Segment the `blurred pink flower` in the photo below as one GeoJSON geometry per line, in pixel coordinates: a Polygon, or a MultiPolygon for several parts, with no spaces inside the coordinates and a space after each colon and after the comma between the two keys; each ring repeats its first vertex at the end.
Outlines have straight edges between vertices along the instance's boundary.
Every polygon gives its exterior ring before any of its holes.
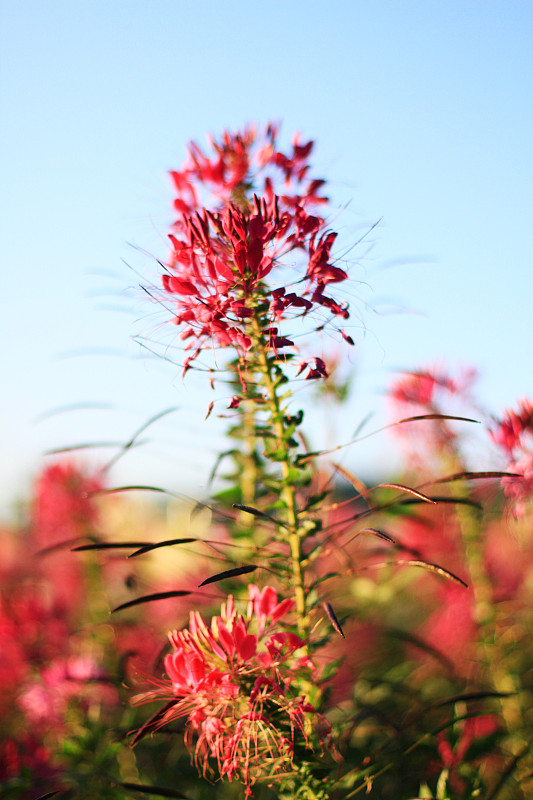
{"type": "Polygon", "coordinates": [[[102,704],[108,708],[118,702],[118,695],[102,668],[91,657],[81,656],[55,661],[42,669],[37,679],[25,685],[18,698],[18,704],[34,727],[41,730],[62,730],[67,722],[67,713],[72,700],[79,707],[86,710],[95,704],[102,704]]]}
{"type": "Polygon", "coordinates": [[[29,677],[34,669],[38,669],[52,659],[63,657],[69,648],[69,637],[71,629],[66,620],[64,611],[47,594],[47,586],[33,581],[31,573],[15,585],[4,584],[0,604],[0,710],[12,704],[14,689],[20,687],[29,677]]]}
{"type": "Polygon", "coordinates": [[[424,636],[430,645],[442,653],[448,658],[460,669],[466,672],[470,669],[473,656],[473,649],[477,641],[477,627],[474,620],[473,596],[471,590],[455,584],[443,584],[439,592],[440,598],[439,606],[430,616],[425,625],[424,636]]]}
{"type": "Polygon", "coordinates": [[[518,411],[514,411],[510,410],[505,412],[503,417],[498,423],[496,429],[491,432],[492,437],[494,441],[510,454],[516,449],[521,447],[526,433],[533,434],[533,405],[529,399],[525,398],[518,402],[518,411]]]}
{"type": "MultiPolygon", "coordinates": [[[[443,370],[438,370],[435,366],[427,369],[406,373],[392,384],[388,392],[391,403],[394,422],[404,419],[429,415],[471,416],[473,403],[470,393],[470,388],[476,377],[475,370],[465,368],[458,376],[453,378],[443,370]]],[[[438,467],[445,451],[455,448],[456,435],[450,420],[435,418],[405,422],[392,428],[392,433],[400,439],[414,468],[423,469],[426,474],[432,463],[438,467]]]]}
{"type": "Polygon", "coordinates": [[[32,513],[31,539],[36,552],[36,568],[49,584],[48,593],[52,595],[57,606],[63,608],[70,619],[74,619],[85,600],[84,595],[85,586],[82,562],[70,553],[70,547],[74,546],[75,540],[93,534],[98,523],[98,509],[95,501],[90,494],[103,488],[99,476],[90,475],[86,470],[70,461],[53,464],[42,471],[35,485],[32,513]]]}
{"type": "Polygon", "coordinates": [[[90,475],[72,462],[68,462],[54,464],[43,470],[36,483],[33,510],[33,535],[36,545],[42,549],[54,546],[59,543],[85,535],[93,529],[98,519],[97,508],[90,495],[103,487],[99,477],[90,475]]]}
{"type": "Polygon", "coordinates": [[[506,477],[502,479],[502,486],[506,496],[513,501],[512,511],[515,517],[519,517],[524,514],[527,500],[533,498],[533,404],[529,399],[525,398],[519,402],[517,411],[509,410],[505,412],[503,418],[497,422],[497,427],[490,432],[493,439],[503,450],[509,459],[505,470],[514,474],[518,477],[506,477]]]}
{"type": "Polygon", "coordinates": [[[393,401],[399,404],[416,405],[428,409],[433,406],[435,391],[439,388],[445,389],[453,393],[457,390],[457,385],[451,378],[443,374],[438,376],[434,373],[427,371],[407,373],[393,384],[389,390],[389,394],[393,401]]]}

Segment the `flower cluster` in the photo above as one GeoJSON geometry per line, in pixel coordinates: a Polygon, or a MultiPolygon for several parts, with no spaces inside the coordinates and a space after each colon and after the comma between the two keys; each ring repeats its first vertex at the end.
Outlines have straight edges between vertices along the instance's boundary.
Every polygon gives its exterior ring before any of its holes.
{"type": "Polygon", "coordinates": [[[139,696],[137,702],[150,701],[158,697],[171,697],[162,715],[156,715],[158,727],[178,718],[186,721],[186,743],[191,750],[195,739],[195,761],[205,772],[210,769],[209,758],[216,760],[220,775],[241,780],[249,788],[258,777],[274,769],[284,771],[291,767],[295,745],[312,746],[312,739],[317,733],[321,741],[329,735],[329,727],[300,690],[306,674],[309,680],[315,667],[305,652],[305,641],[289,630],[280,629],[278,624],[294,606],[292,598],[279,601],[276,591],[267,585],[262,591],[250,584],[248,610],[245,616],[238,613],[231,595],[222,606],[220,615],[213,618],[209,628],[197,611],[191,611],[189,628],[170,633],[172,653],[165,657],[165,670],[168,677],[158,689],[139,696]]]}
{"type": "Polygon", "coordinates": [[[81,539],[94,535],[96,525],[102,523],[98,507],[90,494],[102,487],[99,478],[71,462],[48,465],[37,478],[27,520],[18,528],[0,530],[0,716],[2,723],[0,750],[0,796],[31,800],[36,796],[36,789],[48,785],[56,793],[61,787],[77,748],[62,744],[76,738],[88,717],[95,723],[117,713],[118,696],[108,664],[112,663],[104,652],[100,628],[94,624],[95,590],[95,570],[86,570],[68,549],[81,539]]]}
{"type": "Polygon", "coordinates": [[[15,688],[23,692],[32,679],[32,675],[49,662],[64,659],[70,652],[70,637],[87,605],[84,576],[80,566],[61,545],[75,541],[89,532],[97,519],[97,509],[88,494],[101,486],[100,482],[70,462],[48,466],[37,479],[32,506],[32,516],[26,529],[9,546],[2,536],[2,561],[0,566],[0,713],[13,704],[13,692],[15,688]]]}
{"type": "MultiPolygon", "coordinates": [[[[214,158],[207,157],[196,144],[190,144],[188,161],[181,172],[170,172],[177,195],[174,205],[178,215],[170,235],[171,251],[162,280],[166,298],[170,297],[177,307],[174,323],[182,328],[180,336],[192,353],[185,361],[185,371],[206,345],[234,348],[242,362],[253,346],[255,337],[263,336],[267,347],[276,349],[295,346],[293,339],[279,333],[281,320],[307,315],[313,310],[322,310],[322,325],[332,317],[349,318],[348,305],[326,294],[329,284],[343,282],[348,274],[334,262],[331,252],[338,233],[328,229],[323,218],[309,212],[308,208],[327,201],[319,193],[324,181],[308,179],[308,158],[314,142],[301,143],[295,137],[290,155],[285,155],[276,148],[277,129],[270,124],[267,129],[263,146],[256,148],[257,134],[250,128],[239,134],[225,133],[220,144],[213,140],[214,158]],[[292,253],[300,253],[305,267],[291,276],[287,276],[287,268],[296,266],[287,257],[292,253]],[[199,200],[202,188],[210,193],[211,208],[201,206],[199,200]],[[254,194],[257,182],[262,179],[262,194],[254,194]],[[281,176],[283,184],[279,192],[274,191],[281,176]]],[[[338,331],[350,344],[354,341],[342,331],[338,331]]]]}
{"type": "Polygon", "coordinates": [[[273,197],[274,187],[282,178],[283,183],[280,200],[284,207],[290,207],[325,204],[329,199],[319,194],[326,181],[308,177],[309,166],[308,159],[314,145],[313,140],[302,144],[297,134],[293,137],[292,152],[288,155],[282,153],[278,146],[278,125],[268,124],[263,135],[259,136],[255,127],[246,126],[242,132],[224,132],[220,142],[209,136],[213,154],[211,158],[203,152],[197,143],[191,142],[188,148],[188,157],[181,171],[169,172],[177,195],[173,205],[178,214],[177,227],[184,216],[190,216],[193,211],[199,210],[201,203],[200,195],[208,193],[222,207],[230,203],[249,209],[248,194],[256,183],[259,190],[267,197],[273,197]]]}

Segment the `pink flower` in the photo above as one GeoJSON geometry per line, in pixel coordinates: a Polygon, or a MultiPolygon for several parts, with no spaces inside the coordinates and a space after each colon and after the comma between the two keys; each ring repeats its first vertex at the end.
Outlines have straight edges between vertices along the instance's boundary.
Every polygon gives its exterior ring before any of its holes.
{"type": "Polygon", "coordinates": [[[465,394],[475,378],[475,372],[467,369],[457,380],[443,372],[439,373],[433,368],[429,369],[406,373],[391,386],[389,394],[394,402],[408,406],[417,406],[428,411],[435,410],[435,404],[439,399],[438,394],[443,390],[450,395],[465,394]]]}
{"type": "Polygon", "coordinates": [[[44,548],[78,537],[83,536],[93,529],[97,521],[97,509],[90,495],[102,488],[102,481],[97,477],[86,474],[72,462],[52,464],[42,472],[36,485],[33,513],[34,536],[39,547],[44,548]]]}
{"type": "Polygon", "coordinates": [[[491,431],[492,438],[504,451],[509,458],[506,471],[516,473],[517,477],[502,478],[502,485],[505,493],[513,502],[513,513],[516,518],[524,514],[527,499],[533,497],[533,404],[528,398],[520,400],[517,411],[508,410],[499,422],[495,430],[491,431]]]}
{"type": "MultiPolygon", "coordinates": [[[[470,369],[463,370],[457,378],[453,378],[445,372],[431,368],[408,373],[393,383],[389,391],[395,422],[413,417],[433,415],[471,416],[473,400],[470,395],[470,388],[476,376],[475,372],[470,369]]],[[[431,460],[440,461],[444,451],[455,448],[455,434],[451,423],[445,419],[434,418],[421,421],[403,423],[394,427],[393,432],[402,440],[413,466],[423,468],[426,473],[431,460]]]]}
{"type": "Polygon", "coordinates": [[[36,483],[32,512],[32,537],[36,550],[42,554],[38,559],[39,568],[49,581],[50,589],[57,605],[68,609],[68,615],[73,618],[80,606],[85,601],[82,562],[73,558],[68,545],[61,545],[93,533],[98,523],[98,507],[91,493],[102,489],[102,483],[98,476],[93,475],[70,461],[50,465],[42,471],[36,483]]]}
{"type": "Polygon", "coordinates": [[[474,620],[472,591],[461,586],[453,584],[445,584],[440,587],[439,593],[440,597],[439,607],[429,616],[425,626],[425,637],[428,643],[454,662],[459,667],[463,668],[466,673],[471,666],[471,660],[474,655],[473,649],[478,635],[476,624],[474,620]]]}
{"type": "Polygon", "coordinates": [[[294,605],[294,600],[287,598],[278,603],[277,593],[273,587],[267,586],[261,592],[256,585],[249,584],[249,597],[248,618],[251,618],[255,614],[258,626],[258,635],[262,636],[269,618],[271,624],[275,624],[287,613],[293,609],[294,605]]]}
{"type": "Polygon", "coordinates": [[[494,441],[510,454],[516,449],[522,447],[524,438],[527,433],[533,434],[533,405],[529,399],[525,398],[519,402],[517,412],[510,410],[505,413],[503,418],[499,423],[496,429],[491,434],[494,441]]]}
{"type": "Polygon", "coordinates": [[[290,769],[294,742],[299,739],[308,744],[309,723],[319,716],[297,688],[314,667],[308,658],[292,660],[293,654],[305,645],[293,632],[279,629],[278,624],[295,605],[292,599],[278,600],[277,592],[271,586],[260,590],[251,584],[246,617],[237,612],[232,595],[222,606],[220,616],[214,616],[209,627],[198,612],[191,611],[189,628],[170,633],[172,652],[164,658],[167,678],[158,690],[149,692],[137,698],[135,702],[146,702],[162,696],[175,700],[157,722],[157,728],[179,717],[186,720],[186,743],[194,752],[195,763],[204,773],[211,772],[210,760],[216,761],[221,776],[242,781],[248,787],[270,767],[280,770],[290,769]]]}
{"type": "Polygon", "coordinates": [[[72,657],[64,660],[57,660],[42,669],[37,679],[25,685],[18,698],[18,703],[33,726],[41,730],[52,730],[61,731],[67,723],[67,711],[72,702],[85,709],[98,703],[108,708],[118,701],[116,690],[109,682],[108,678],[97,663],[90,657],[72,657]]]}
{"type": "Polygon", "coordinates": [[[246,196],[251,184],[261,181],[260,189],[267,197],[272,195],[272,184],[283,178],[283,205],[290,206],[326,203],[327,199],[319,194],[325,181],[308,177],[309,159],[314,143],[310,141],[302,145],[297,134],[293,139],[292,152],[286,155],[279,151],[277,142],[278,136],[278,126],[270,123],[261,136],[254,127],[246,127],[240,132],[224,132],[220,141],[210,137],[210,142],[213,152],[212,156],[206,155],[197,143],[191,142],[188,149],[188,158],[181,171],[170,173],[176,194],[175,208],[180,215],[198,210],[202,191],[212,194],[222,206],[230,202],[247,206],[246,196]]]}

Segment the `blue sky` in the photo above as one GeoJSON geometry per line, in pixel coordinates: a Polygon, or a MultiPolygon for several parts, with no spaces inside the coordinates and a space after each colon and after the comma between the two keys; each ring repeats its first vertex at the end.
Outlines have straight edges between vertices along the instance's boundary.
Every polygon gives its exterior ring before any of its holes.
{"type": "MultiPolygon", "coordinates": [[[[164,257],[171,198],[166,170],[182,165],[185,142],[251,121],[281,120],[287,141],[295,129],[317,142],[314,173],[329,178],[333,206],[346,206],[336,221],[347,246],[378,220],[382,220],[354,254],[353,272],[367,307],[354,361],[357,391],[338,420],[339,436],[349,435],[367,413],[384,405],[382,395],[393,370],[430,364],[475,365],[480,371],[479,391],[485,405],[496,411],[533,391],[532,350],[533,142],[533,6],[528,2],[384,2],[348,0],[251,3],[166,0],[66,2],[2,2],[1,50],[2,148],[2,358],[0,508],[4,516],[15,498],[24,494],[47,449],[82,442],[124,439],[156,412],[178,404],[179,411],[153,426],[150,446],[130,452],[113,474],[117,482],[155,483],[201,495],[221,437],[222,425],[202,419],[211,396],[194,377],[183,387],[177,368],[148,359],[130,340],[137,333],[158,337],[165,322],[136,288],[142,277],[156,275],[153,255],[164,257]],[[50,411],[81,404],[96,406],[49,415],[50,411]]],[[[347,463],[361,472],[388,467],[389,444],[379,439],[348,456],[347,463]]]]}

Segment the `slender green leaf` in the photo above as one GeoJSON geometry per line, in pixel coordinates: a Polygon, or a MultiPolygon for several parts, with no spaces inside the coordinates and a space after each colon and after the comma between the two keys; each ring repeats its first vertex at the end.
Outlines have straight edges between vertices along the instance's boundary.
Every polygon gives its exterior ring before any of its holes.
{"type": "Polygon", "coordinates": [[[128,790],[145,794],[150,794],[168,798],[176,798],[179,800],[188,800],[187,796],[175,789],[160,787],[152,785],[139,784],[128,782],[121,782],[114,785],[116,785],[128,790]]]}
{"type": "Polygon", "coordinates": [[[154,423],[163,417],[178,410],[178,406],[174,406],[156,414],[153,416],[139,428],[136,431],[130,439],[125,444],[121,446],[120,450],[103,468],[104,471],[108,471],[115,463],[133,447],[139,445],[138,436],[154,423]]]}
{"type": "Polygon", "coordinates": [[[346,479],[367,502],[369,501],[369,491],[365,484],[358,478],[342,466],[334,462],[331,466],[346,479]]]}
{"type": "Polygon", "coordinates": [[[132,491],[148,491],[166,494],[173,494],[162,488],[149,485],[129,485],[118,487],[106,488],[89,493],[89,496],[113,494],[118,493],[132,491]]]}
{"type": "Polygon", "coordinates": [[[405,418],[392,423],[392,425],[397,425],[412,421],[429,420],[450,420],[463,421],[477,424],[481,424],[479,420],[474,419],[461,416],[449,415],[434,413],[430,414],[420,415],[405,418]]]}
{"type": "Polygon", "coordinates": [[[329,602],[324,602],[322,605],[325,610],[329,620],[330,620],[331,624],[335,631],[341,635],[344,640],[346,638],[339,621],[337,617],[333,608],[329,602]]]}
{"type": "Polygon", "coordinates": [[[468,584],[466,583],[460,578],[448,570],[438,565],[421,560],[402,560],[395,562],[397,565],[414,566],[421,567],[450,579],[458,583],[468,589],[468,584]]]}
{"type": "Polygon", "coordinates": [[[170,539],[155,543],[146,543],[140,546],[140,549],[136,550],[128,556],[129,559],[146,553],[159,548],[181,544],[196,542],[204,540],[193,537],[170,539]]]}
{"type": "Polygon", "coordinates": [[[372,488],[370,491],[374,491],[372,490],[382,488],[396,489],[404,493],[406,493],[424,502],[436,505],[437,501],[418,491],[407,486],[401,484],[395,483],[381,483],[372,488]]]}
{"type": "Polygon", "coordinates": [[[54,790],[39,796],[40,797],[32,798],[32,800],[48,800],[53,797],[58,796],[65,796],[64,792],[60,790],[54,790]]]}
{"type": "Polygon", "coordinates": [[[357,533],[353,538],[360,535],[373,535],[392,544],[396,544],[396,541],[389,535],[382,530],[373,528],[364,528],[357,533]]]}
{"type": "Polygon", "coordinates": [[[126,549],[141,548],[151,544],[147,542],[135,541],[127,541],[125,542],[100,542],[83,545],[71,548],[72,552],[113,549],[126,549]]]}
{"type": "Polygon", "coordinates": [[[206,579],[201,583],[199,584],[199,588],[212,583],[228,578],[250,573],[256,570],[259,567],[255,565],[246,565],[244,566],[230,569],[220,573],[218,573],[206,579]]]}
{"type": "Polygon", "coordinates": [[[141,604],[154,601],[168,599],[175,597],[180,597],[189,595],[193,592],[189,591],[178,590],[174,591],[168,591],[151,594],[139,597],[124,603],[112,609],[111,614],[121,610],[141,604]]]}
{"type": "MultiPolygon", "coordinates": [[[[166,714],[176,703],[176,699],[171,699],[146,720],[141,727],[137,730],[132,738],[131,743],[132,748],[151,731],[157,729],[158,725],[162,721],[166,714]]],[[[143,696],[137,698],[137,702],[143,702],[143,696]]],[[[154,699],[149,696],[149,699],[154,699]]]]}
{"type": "Polygon", "coordinates": [[[500,471],[485,471],[473,472],[468,471],[452,474],[452,475],[426,482],[421,486],[427,486],[435,484],[446,483],[461,480],[490,479],[509,477],[521,477],[519,474],[515,473],[500,471]]]}
{"type": "Polygon", "coordinates": [[[108,442],[81,443],[73,445],[50,449],[45,451],[44,455],[56,455],[76,451],[74,450],[105,448],[121,447],[121,442],[108,442]]]}
{"type": "Polygon", "coordinates": [[[250,514],[256,517],[263,518],[269,521],[278,526],[287,527],[283,522],[260,510],[249,506],[238,503],[233,503],[232,507],[250,514]]]}

